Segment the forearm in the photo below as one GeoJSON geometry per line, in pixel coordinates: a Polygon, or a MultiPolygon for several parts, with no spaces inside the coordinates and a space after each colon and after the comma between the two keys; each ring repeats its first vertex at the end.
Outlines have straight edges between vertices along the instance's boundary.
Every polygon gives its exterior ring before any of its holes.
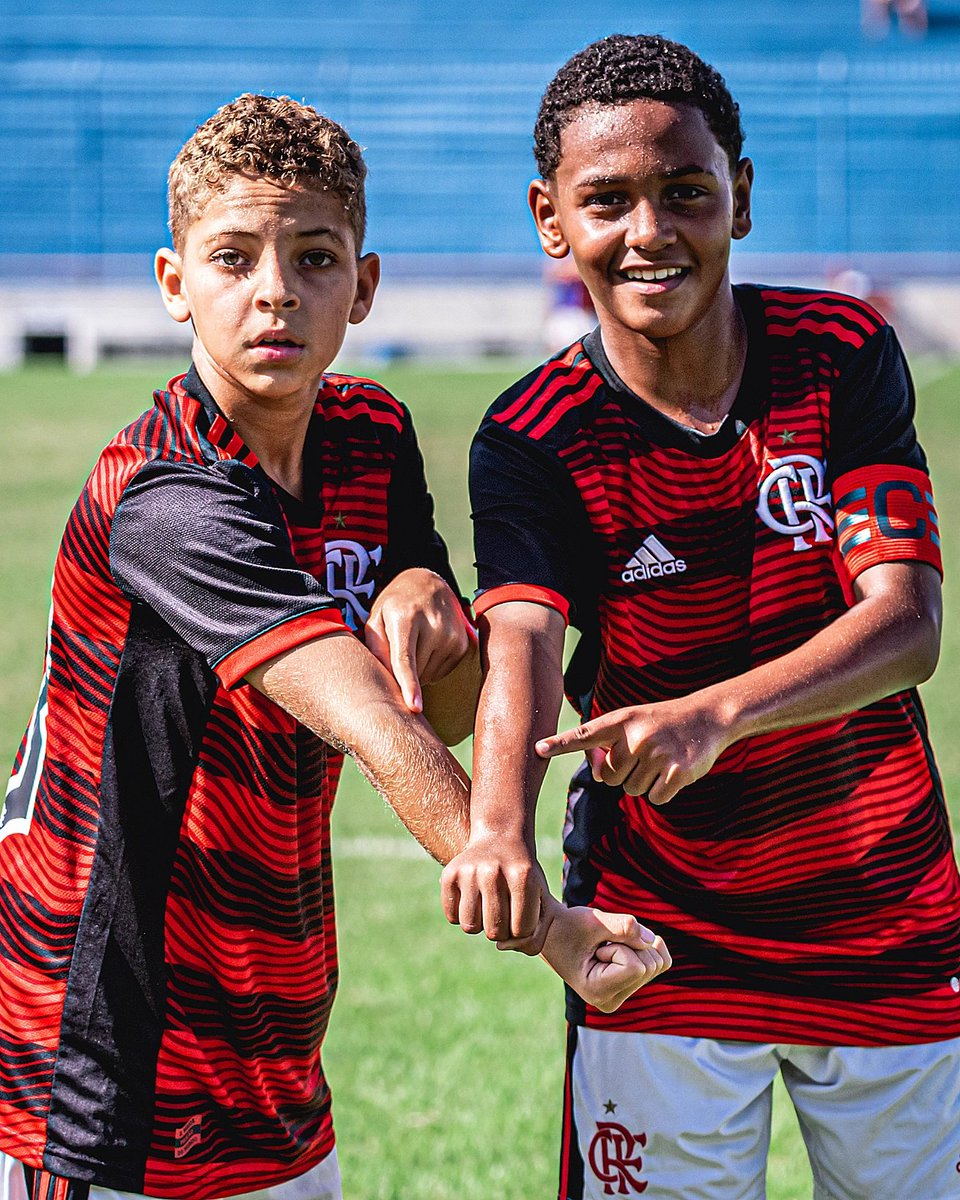
{"type": "Polygon", "coordinates": [[[888,564],[872,570],[877,573],[860,588],[860,595],[854,606],[801,646],[779,658],[697,694],[703,703],[716,709],[730,733],[730,741],[839,717],[926,680],[937,664],[940,630],[939,579],[931,567],[902,564],[888,564]],[[897,586],[873,587],[878,579],[897,586]]]}
{"type": "Polygon", "coordinates": [[[533,850],[535,809],[546,766],[533,752],[534,741],[555,731],[563,693],[562,658],[564,624],[558,613],[538,605],[513,603],[495,606],[481,622],[484,657],[484,676],[477,713],[474,742],[474,787],[471,808],[471,838],[498,837],[524,841],[533,850]]]}
{"type": "Polygon", "coordinates": [[[436,682],[422,683],[423,705],[424,715],[441,740],[448,746],[458,744],[473,731],[481,682],[480,654],[478,645],[472,640],[469,648],[459,664],[448,674],[436,682]]]}
{"type": "Polygon", "coordinates": [[[726,748],[742,739],[837,718],[921,681],[933,671],[938,653],[940,622],[940,583],[935,570],[922,564],[893,563],[874,566],[856,579],[854,606],[796,649],[743,674],[676,699],[614,710],[539,743],[536,751],[545,757],[572,752],[587,752],[597,778],[656,804],[666,804],[682,789],[706,774],[726,748]]]}
{"type": "Polygon", "coordinates": [[[329,635],[279,656],[251,672],[248,681],[317,735],[351,755],[365,775],[396,812],[402,822],[435,859],[445,863],[463,848],[467,841],[469,817],[469,783],[461,768],[422,716],[409,712],[391,675],[358,640],[348,635],[329,635]]]}

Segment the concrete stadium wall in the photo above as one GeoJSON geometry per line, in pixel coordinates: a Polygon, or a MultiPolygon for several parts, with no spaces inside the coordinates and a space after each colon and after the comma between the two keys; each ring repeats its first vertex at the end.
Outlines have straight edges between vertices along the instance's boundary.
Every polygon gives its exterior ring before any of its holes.
{"type": "MultiPolygon", "coordinates": [[[[499,353],[520,354],[540,351],[548,308],[547,290],[536,282],[504,283],[485,281],[475,283],[384,281],[378,294],[372,316],[365,322],[349,329],[343,357],[379,359],[404,356],[467,357],[499,353]]],[[[71,367],[80,372],[92,370],[102,358],[123,354],[189,354],[191,339],[190,327],[177,324],[167,316],[155,287],[143,286],[7,285],[0,288],[0,370],[12,370],[23,363],[31,347],[43,342],[52,347],[62,342],[64,356],[71,367]]]]}
{"type": "MultiPolygon", "coordinates": [[[[369,320],[350,328],[341,357],[345,360],[387,360],[398,357],[469,358],[496,354],[539,355],[573,340],[594,323],[589,314],[552,313],[547,283],[535,280],[504,281],[386,280],[382,285],[369,320]]],[[[156,290],[148,285],[34,285],[9,283],[0,287],[0,371],[21,366],[34,346],[60,347],[69,366],[82,373],[93,369],[102,359],[119,355],[189,355],[191,329],[168,318],[156,290]]],[[[822,276],[778,273],[749,276],[767,281],[858,290],[885,311],[909,351],[960,354],[960,278],[921,278],[888,282],[869,280],[863,273],[822,276]]]]}

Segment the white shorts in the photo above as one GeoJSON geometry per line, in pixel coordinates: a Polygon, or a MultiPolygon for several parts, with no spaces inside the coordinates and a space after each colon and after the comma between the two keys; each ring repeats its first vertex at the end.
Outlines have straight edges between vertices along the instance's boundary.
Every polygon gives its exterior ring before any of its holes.
{"type": "MultiPolygon", "coordinates": [[[[229,1200],[342,1200],[341,1180],[335,1148],[314,1169],[284,1183],[234,1197],[229,1200]]],[[[0,1153],[0,1200],[26,1200],[26,1189],[22,1167],[19,1162],[0,1153]]],[[[140,1200],[132,1194],[94,1186],[90,1191],[90,1200],[140,1200]]]]}
{"type": "Polygon", "coordinates": [[[814,1176],[814,1200],[960,1200],[960,1040],[894,1047],[826,1047],[752,1043],[571,1028],[567,1076],[560,1200],[607,1200],[611,1196],[644,1195],[644,1200],[764,1200],[773,1080],[780,1072],[795,1107],[814,1176]]]}

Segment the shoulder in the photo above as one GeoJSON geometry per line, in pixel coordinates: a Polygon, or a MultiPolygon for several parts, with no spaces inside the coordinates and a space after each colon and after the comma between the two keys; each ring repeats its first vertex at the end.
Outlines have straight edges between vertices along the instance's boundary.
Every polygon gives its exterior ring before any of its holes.
{"type": "Polygon", "coordinates": [[[135,507],[140,519],[169,520],[173,513],[187,525],[206,519],[211,508],[249,508],[251,503],[270,512],[279,522],[282,518],[280,506],[268,481],[249,465],[235,459],[216,460],[208,463],[155,457],[141,460],[138,467],[129,474],[118,505],[126,512],[135,507]]]}
{"type": "Polygon", "coordinates": [[[94,492],[99,503],[104,507],[114,507],[130,480],[148,463],[159,461],[200,464],[216,461],[216,454],[201,429],[202,405],[180,387],[182,376],[172,380],[166,388],[157,389],[153,395],[153,404],[117,433],[101,452],[91,472],[86,488],[94,492]]]}
{"type": "Polygon", "coordinates": [[[603,388],[603,379],[585,351],[583,343],[577,342],[534,369],[501,394],[486,413],[480,430],[481,434],[502,432],[522,441],[539,444],[546,450],[569,439],[571,431],[583,425],[592,409],[591,403],[603,388]]]}
{"type": "Polygon", "coordinates": [[[241,461],[228,459],[202,463],[157,458],[146,460],[130,477],[117,503],[109,529],[109,557],[115,579],[127,579],[165,572],[173,564],[199,575],[222,573],[238,562],[248,566],[261,560],[264,547],[290,546],[282,509],[269,481],[258,471],[241,461]]]}
{"type": "Polygon", "coordinates": [[[318,394],[315,412],[328,424],[344,422],[359,429],[364,426],[371,427],[384,437],[391,431],[399,435],[411,426],[408,408],[384,386],[373,379],[334,373],[324,375],[318,394]]]}
{"type": "Polygon", "coordinates": [[[144,427],[152,416],[152,412],[148,410],[135,421],[117,433],[113,439],[103,448],[93,466],[81,492],[73,515],[75,520],[78,513],[89,512],[92,505],[107,515],[113,513],[130,482],[153,456],[149,442],[145,442],[143,435],[144,427]]]}
{"type": "Polygon", "coordinates": [[[891,331],[884,317],[869,303],[856,297],[833,291],[794,287],[773,287],[762,285],[740,285],[740,293],[754,295],[761,308],[768,338],[773,348],[784,350],[795,347],[815,347],[843,358],[854,354],[883,331],[891,331]]]}

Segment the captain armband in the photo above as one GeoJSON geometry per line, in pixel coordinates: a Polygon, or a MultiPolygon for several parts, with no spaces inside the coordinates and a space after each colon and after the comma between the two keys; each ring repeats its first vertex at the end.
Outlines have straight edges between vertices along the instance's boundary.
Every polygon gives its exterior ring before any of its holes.
{"type": "Polygon", "coordinates": [[[900,466],[875,465],[853,470],[839,477],[834,485],[837,553],[845,575],[851,580],[869,567],[883,562],[916,561],[930,564],[943,575],[939,528],[929,476],[919,469],[900,466]]]}

